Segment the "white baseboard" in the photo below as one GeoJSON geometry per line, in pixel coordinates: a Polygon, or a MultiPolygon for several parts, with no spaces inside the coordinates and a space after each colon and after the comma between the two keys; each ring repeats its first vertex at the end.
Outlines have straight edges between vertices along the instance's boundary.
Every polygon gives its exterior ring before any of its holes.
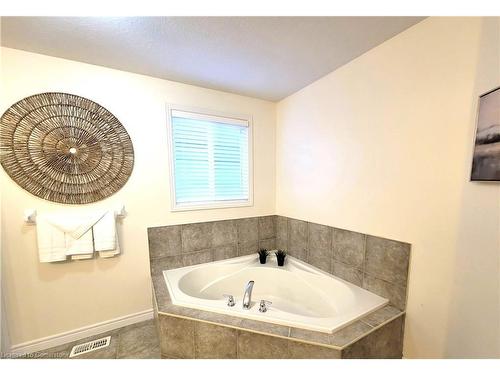
{"type": "Polygon", "coordinates": [[[36,352],[53,347],[69,343],[76,340],[96,335],[132,324],[151,319],[154,317],[152,308],[144,311],[113,319],[62,333],[26,342],[20,344],[12,345],[9,352],[15,354],[36,352]]]}

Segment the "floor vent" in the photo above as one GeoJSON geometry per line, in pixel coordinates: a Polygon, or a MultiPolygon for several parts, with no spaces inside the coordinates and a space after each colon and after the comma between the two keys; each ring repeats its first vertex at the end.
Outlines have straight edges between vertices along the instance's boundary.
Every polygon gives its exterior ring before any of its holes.
{"type": "Polygon", "coordinates": [[[74,346],[71,351],[69,358],[74,357],[90,352],[107,347],[108,346],[109,346],[111,340],[111,336],[110,336],[95,340],[74,346]]]}

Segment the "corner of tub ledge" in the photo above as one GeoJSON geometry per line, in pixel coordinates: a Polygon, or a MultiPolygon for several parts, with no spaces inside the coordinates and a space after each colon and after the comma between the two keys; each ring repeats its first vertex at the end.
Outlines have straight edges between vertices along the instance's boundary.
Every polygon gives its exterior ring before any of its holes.
{"type": "Polygon", "coordinates": [[[170,295],[161,275],[151,275],[151,280],[154,300],[155,300],[158,313],[166,312],[171,304],[171,300],[170,295]]]}
{"type": "Polygon", "coordinates": [[[369,325],[373,328],[377,328],[381,326],[386,324],[402,315],[405,315],[405,310],[401,310],[391,305],[387,305],[361,318],[360,320],[369,325]]]}

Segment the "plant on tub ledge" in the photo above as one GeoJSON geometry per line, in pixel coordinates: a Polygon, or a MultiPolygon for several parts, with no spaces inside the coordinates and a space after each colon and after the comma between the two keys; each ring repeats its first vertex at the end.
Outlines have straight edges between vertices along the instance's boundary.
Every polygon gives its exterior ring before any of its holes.
{"type": "Polygon", "coordinates": [[[268,256],[269,256],[269,251],[266,249],[260,249],[258,252],[260,263],[261,264],[265,264],[268,256]]]}
{"type": "Polygon", "coordinates": [[[275,254],[277,259],[278,266],[283,266],[284,264],[285,259],[287,255],[286,251],[282,250],[278,250],[274,252],[276,253],[275,254]]]}

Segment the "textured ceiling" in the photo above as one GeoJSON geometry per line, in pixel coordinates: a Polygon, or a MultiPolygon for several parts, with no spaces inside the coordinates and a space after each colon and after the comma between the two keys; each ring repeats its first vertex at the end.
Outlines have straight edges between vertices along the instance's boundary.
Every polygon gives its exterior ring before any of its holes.
{"type": "Polygon", "coordinates": [[[424,17],[1,17],[1,42],[4,46],[108,67],[240,94],[275,101],[284,98],[420,21],[424,17]]]}

